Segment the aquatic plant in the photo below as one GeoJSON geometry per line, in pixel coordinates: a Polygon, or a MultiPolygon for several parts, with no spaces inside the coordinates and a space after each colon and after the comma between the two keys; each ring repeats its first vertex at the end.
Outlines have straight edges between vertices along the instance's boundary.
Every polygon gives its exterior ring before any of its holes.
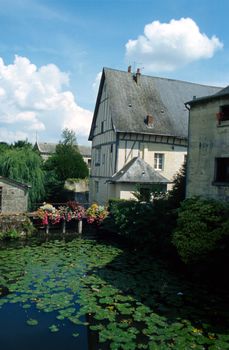
{"type": "Polygon", "coordinates": [[[75,339],[78,335],[78,325],[84,325],[89,327],[91,331],[98,334],[99,342],[106,344],[107,349],[122,349],[126,350],[145,349],[166,350],[170,349],[179,350],[191,349],[204,350],[224,350],[229,349],[229,337],[228,333],[229,317],[228,299],[226,294],[220,298],[210,293],[203,285],[198,286],[194,283],[187,282],[184,277],[170,270],[166,263],[151,256],[147,256],[142,252],[125,252],[119,248],[102,244],[89,240],[76,239],[70,242],[59,241],[47,242],[40,245],[25,246],[20,248],[0,250],[1,265],[0,270],[0,285],[5,287],[10,292],[0,298],[0,307],[7,307],[8,303],[12,304],[16,303],[26,309],[27,325],[36,326],[37,321],[30,310],[35,306],[41,312],[56,312],[56,321],[49,326],[50,333],[61,332],[61,322],[71,322],[74,329],[72,335],[75,339]]]}

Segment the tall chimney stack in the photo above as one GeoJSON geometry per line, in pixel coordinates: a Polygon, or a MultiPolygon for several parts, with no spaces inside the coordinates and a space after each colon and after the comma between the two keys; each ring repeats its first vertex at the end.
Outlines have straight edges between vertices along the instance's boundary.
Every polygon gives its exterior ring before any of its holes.
{"type": "Polygon", "coordinates": [[[131,73],[131,65],[129,65],[128,68],[128,73],[131,73]]]}
{"type": "Polygon", "coordinates": [[[140,75],[141,75],[140,70],[140,68],[137,68],[136,75],[135,73],[134,79],[137,84],[139,83],[140,75]]]}

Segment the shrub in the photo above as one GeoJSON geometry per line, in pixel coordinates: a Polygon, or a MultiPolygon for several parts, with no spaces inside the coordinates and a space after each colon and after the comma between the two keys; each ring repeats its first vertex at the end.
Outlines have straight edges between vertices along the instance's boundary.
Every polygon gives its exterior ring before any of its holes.
{"type": "Polygon", "coordinates": [[[181,168],[175,175],[173,179],[173,186],[169,193],[168,197],[171,207],[176,208],[178,208],[179,207],[181,202],[185,199],[186,177],[186,170],[187,166],[186,165],[186,161],[185,161],[181,168]]]}
{"type": "MultiPolygon", "coordinates": [[[[113,229],[111,218],[115,225],[116,231],[121,235],[127,238],[136,245],[142,245],[154,248],[161,248],[163,249],[170,244],[170,234],[175,222],[174,215],[169,208],[169,204],[167,198],[162,198],[149,203],[143,203],[132,200],[109,200],[109,206],[110,214],[108,218],[109,219],[107,229],[109,230],[110,225],[113,229]]],[[[106,227],[106,219],[104,225],[106,227]]]]}
{"type": "Polygon", "coordinates": [[[187,199],[182,203],[178,213],[177,227],[174,232],[172,241],[176,248],[182,260],[186,263],[197,261],[205,258],[211,252],[219,248],[221,242],[229,233],[229,204],[219,202],[215,200],[209,200],[197,198],[190,198],[192,199],[187,199]]]}
{"type": "Polygon", "coordinates": [[[31,236],[35,229],[31,221],[27,216],[22,214],[20,215],[2,215],[4,214],[0,215],[0,240],[7,239],[18,239],[18,238],[31,236]]]}

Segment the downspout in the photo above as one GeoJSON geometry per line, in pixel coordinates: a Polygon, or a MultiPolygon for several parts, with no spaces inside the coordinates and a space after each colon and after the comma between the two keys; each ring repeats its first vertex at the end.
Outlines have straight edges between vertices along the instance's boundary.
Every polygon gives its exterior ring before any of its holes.
{"type": "Polygon", "coordinates": [[[185,198],[186,200],[187,192],[187,185],[189,181],[189,170],[188,172],[189,164],[189,151],[190,145],[189,147],[190,133],[190,109],[191,109],[189,104],[187,103],[185,103],[185,106],[188,111],[189,115],[188,116],[188,140],[187,153],[186,170],[186,174],[185,191],[185,198]]]}

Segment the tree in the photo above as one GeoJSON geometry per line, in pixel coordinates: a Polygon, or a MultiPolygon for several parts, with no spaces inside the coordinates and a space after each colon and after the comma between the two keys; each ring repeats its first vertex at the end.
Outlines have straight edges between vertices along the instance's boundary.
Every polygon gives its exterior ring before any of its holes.
{"type": "Polygon", "coordinates": [[[26,140],[19,140],[15,142],[14,143],[13,147],[16,148],[31,148],[32,150],[32,144],[28,142],[27,138],[26,140]]]}
{"type": "Polygon", "coordinates": [[[67,128],[65,128],[62,132],[62,137],[63,141],[60,141],[61,144],[66,145],[76,146],[77,145],[77,141],[76,136],[74,131],[67,128]]]}
{"type": "Polygon", "coordinates": [[[172,206],[176,208],[178,208],[179,207],[181,202],[185,199],[186,179],[186,161],[185,161],[180,170],[175,176],[172,190],[169,193],[169,200],[172,206]]]}
{"type": "Polygon", "coordinates": [[[79,151],[76,142],[76,137],[74,132],[70,130],[66,129],[62,132],[63,141],[60,141],[56,148],[56,152],[46,161],[44,167],[46,171],[46,194],[48,195],[48,199],[54,201],[61,201],[66,198],[64,198],[64,182],[69,178],[85,179],[88,175],[88,167],[84,161],[82,156],[79,151]]]}
{"type": "Polygon", "coordinates": [[[31,185],[31,189],[29,191],[29,208],[34,203],[39,201],[43,199],[44,193],[44,173],[42,169],[42,160],[40,156],[34,151],[30,147],[25,147],[7,149],[0,154],[0,175],[31,185]]]}

